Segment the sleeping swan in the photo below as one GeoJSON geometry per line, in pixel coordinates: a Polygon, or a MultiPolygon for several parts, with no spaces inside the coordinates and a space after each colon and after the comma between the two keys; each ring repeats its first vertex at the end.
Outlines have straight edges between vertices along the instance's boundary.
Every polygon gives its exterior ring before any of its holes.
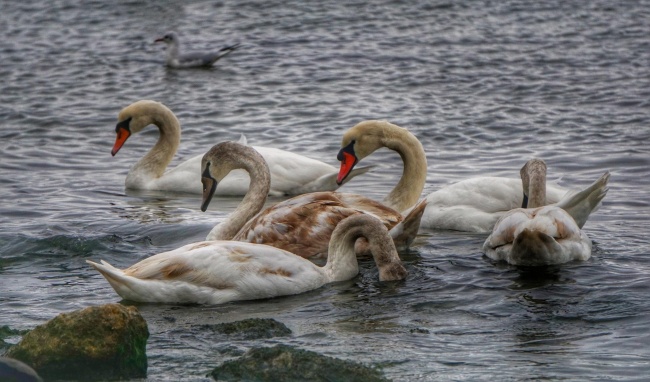
{"type": "MultiPolygon", "coordinates": [[[[427,206],[420,224],[420,228],[466,231],[479,233],[491,231],[497,219],[506,212],[522,205],[523,195],[521,180],[499,177],[478,177],[461,181],[445,187],[426,196],[427,206]]],[[[358,162],[382,147],[396,151],[403,160],[403,173],[398,183],[384,200],[384,204],[401,212],[408,211],[418,200],[426,182],[427,166],[426,157],[423,147],[416,137],[406,129],[385,121],[369,120],[360,123],[350,129],[344,134],[338,158],[341,163],[337,182],[343,184],[358,162]]],[[[546,197],[547,203],[556,203],[567,191],[555,186],[548,186],[546,197]]]]}
{"type": "Polygon", "coordinates": [[[539,266],[560,264],[575,260],[586,261],[591,255],[592,242],[581,229],[590,214],[600,203],[608,191],[607,186],[609,175],[608,171],[589,187],[583,191],[564,198],[556,205],[545,206],[546,164],[542,160],[532,159],[520,170],[524,190],[527,196],[527,208],[518,208],[508,212],[497,221],[493,231],[483,244],[483,252],[491,259],[521,266],[539,266]]]}
{"type": "Polygon", "coordinates": [[[189,244],[175,250],[154,255],[124,270],[116,269],[104,261],[100,264],[86,261],[103,275],[117,293],[124,299],[141,302],[220,304],[231,301],[260,299],[301,293],[318,288],[327,283],[349,280],[358,274],[358,265],[354,247],[357,239],[364,237],[379,269],[379,279],[383,281],[402,280],[407,275],[386,228],[374,217],[359,214],[342,220],[333,232],[329,247],[327,263],[322,267],[292,253],[265,245],[228,241],[209,241],[189,244]]]}
{"type": "Polygon", "coordinates": [[[371,199],[355,194],[332,192],[317,192],[305,194],[288,199],[263,210],[270,185],[269,178],[269,169],[261,155],[253,148],[234,142],[223,142],[216,145],[205,154],[202,161],[202,181],[204,188],[202,211],[206,210],[215,192],[232,171],[242,169],[250,174],[250,189],[233,213],[223,222],[217,225],[207,236],[207,240],[235,240],[269,245],[286,250],[306,258],[315,256],[326,257],[332,232],[339,222],[347,217],[358,214],[369,214],[380,219],[390,232],[398,248],[408,247],[417,234],[422,213],[426,204],[425,200],[415,207],[410,214],[406,216],[371,199]]]}
{"type": "MultiPolygon", "coordinates": [[[[175,154],[180,143],[180,123],[171,110],[162,104],[154,101],[140,100],[126,107],[119,114],[116,129],[116,140],[111,153],[115,156],[130,136],[139,132],[149,125],[157,126],[161,135],[153,148],[130,169],[125,181],[126,189],[171,191],[201,194],[201,185],[199,181],[201,160],[202,155],[195,156],[172,169],[165,171],[175,154]]],[[[271,187],[269,191],[272,195],[291,195],[324,190],[330,191],[340,187],[336,182],[337,171],[335,167],[313,159],[279,149],[255,146],[268,163],[271,171],[271,187]]],[[[223,181],[218,191],[218,195],[244,195],[248,189],[249,179],[244,171],[236,171],[223,181]]],[[[364,168],[352,176],[366,172],[370,168],[364,168]]]]}

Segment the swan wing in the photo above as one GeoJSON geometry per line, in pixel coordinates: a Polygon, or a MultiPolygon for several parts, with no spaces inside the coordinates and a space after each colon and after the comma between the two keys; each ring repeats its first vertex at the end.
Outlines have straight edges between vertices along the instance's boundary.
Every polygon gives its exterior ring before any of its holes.
{"type": "Polygon", "coordinates": [[[390,229],[402,219],[399,213],[367,198],[353,194],[345,194],[329,192],[317,192],[299,196],[286,200],[264,210],[245,224],[233,240],[238,240],[255,243],[263,243],[289,251],[303,257],[325,257],[327,253],[330,237],[337,224],[342,220],[352,215],[362,213],[368,213],[378,218],[390,229]]]}
{"type": "Polygon", "coordinates": [[[181,192],[191,193],[195,194],[201,191],[202,188],[200,176],[200,171],[202,155],[197,155],[185,161],[174,167],[167,170],[161,177],[152,179],[147,188],[154,190],[181,192]]]}
{"type": "Polygon", "coordinates": [[[264,210],[246,224],[233,239],[249,242],[266,244],[289,251],[303,257],[320,256],[324,257],[327,253],[328,246],[331,235],[338,222],[353,214],[359,213],[359,211],[346,207],[336,198],[332,197],[333,193],[323,192],[302,195],[286,200],[264,210]]]}
{"type": "Polygon", "coordinates": [[[581,229],[586,222],[591,213],[599,208],[603,199],[606,195],[608,191],[607,185],[611,174],[608,171],[588,187],[578,192],[567,193],[567,195],[559,201],[556,205],[569,213],[576,222],[581,229]]]}
{"type": "Polygon", "coordinates": [[[334,194],[342,204],[349,208],[351,208],[365,212],[374,216],[384,223],[385,226],[390,229],[404,219],[401,213],[389,207],[382,203],[358,194],[348,193],[334,193],[334,194]]]}

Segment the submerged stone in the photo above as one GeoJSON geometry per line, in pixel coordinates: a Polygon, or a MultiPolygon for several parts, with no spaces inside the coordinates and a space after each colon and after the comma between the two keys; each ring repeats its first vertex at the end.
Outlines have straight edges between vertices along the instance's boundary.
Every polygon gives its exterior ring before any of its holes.
{"type": "Polygon", "coordinates": [[[0,357],[0,381],[7,382],[41,382],[43,381],[37,373],[32,368],[20,361],[12,358],[0,357]]]}
{"type": "Polygon", "coordinates": [[[118,304],[109,304],[62,314],[28,332],[18,344],[10,348],[6,356],[20,360],[31,366],[45,379],[97,380],[139,378],[146,377],[147,365],[146,344],[149,334],[147,324],[135,307],[128,307],[118,304]]]}
{"type": "Polygon", "coordinates": [[[299,381],[334,382],[332,381],[361,382],[388,381],[379,370],[357,363],[338,359],[322,355],[315,352],[299,349],[286,345],[278,345],[274,347],[255,348],[250,350],[242,357],[236,360],[226,362],[212,371],[211,375],[215,380],[222,381],[282,381],[286,382],[299,381]]]}
{"type": "Polygon", "coordinates": [[[284,324],[273,319],[264,319],[254,318],[239,321],[209,325],[203,325],[202,328],[208,328],[216,332],[229,335],[233,335],[245,339],[257,339],[279,337],[284,336],[288,336],[292,334],[291,330],[284,325],[284,324]]]}

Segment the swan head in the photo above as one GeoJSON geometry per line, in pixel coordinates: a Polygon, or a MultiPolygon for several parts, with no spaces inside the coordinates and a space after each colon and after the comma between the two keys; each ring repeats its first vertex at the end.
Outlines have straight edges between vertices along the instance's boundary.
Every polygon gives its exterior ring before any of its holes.
{"type": "Polygon", "coordinates": [[[514,240],[510,253],[510,263],[521,266],[540,266],[558,263],[555,259],[562,254],[563,249],[559,243],[557,238],[542,231],[526,228],[519,233],[514,240]]]}
{"type": "Polygon", "coordinates": [[[243,169],[250,172],[253,167],[261,165],[264,169],[264,173],[269,174],[270,172],[264,159],[256,150],[249,146],[236,142],[226,141],[228,142],[222,142],[212,147],[202,158],[201,169],[202,172],[201,179],[203,186],[203,197],[201,211],[205,212],[216,190],[218,183],[224,179],[231,171],[238,169],[243,169]]]}
{"type": "Polygon", "coordinates": [[[333,232],[330,241],[329,256],[338,256],[334,254],[350,253],[349,259],[356,265],[357,259],[355,251],[355,246],[362,238],[366,238],[364,245],[372,255],[378,268],[380,281],[393,281],[405,279],[408,273],[404,267],[398,254],[394,243],[387,229],[381,221],[372,215],[361,213],[346,218],[339,222],[333,232]],[[336,248],[339,245],[343,247],[336,248]]]}
{"type": "Polygon", "coordinates": [[[116,133],[116,139],[111,153],[114,157],[130,136],[139,132],[149,125],[159,123],[157,117],[161,112],[167,113],[173,115],[171,111],[163,104],[155,101],[145,100],[135,102],[121,110],[118,116],[118,122],[115,129],[116,133]]]}
{"type": "Polygon", "coordinates": [[[178,43],[178,37],[176,33],[174,32],[168,32],[163,36],[154,40],[154,43],[157,43],[162,42],[169,45],[174,45],[178,43]]]}
{"type": "Polygon", "coordinates": [[[347,131],[342,138],[341,148],[336,158],[341,162],[340,170],[337,179],[337,184],[341,185],[360,160],[368,156],[381,147],[386,147],[386,142],[397,134],[393,133],[397,130],[407,130],[386,121],[372,120],[367,120],[356,125],[347,131]]]}

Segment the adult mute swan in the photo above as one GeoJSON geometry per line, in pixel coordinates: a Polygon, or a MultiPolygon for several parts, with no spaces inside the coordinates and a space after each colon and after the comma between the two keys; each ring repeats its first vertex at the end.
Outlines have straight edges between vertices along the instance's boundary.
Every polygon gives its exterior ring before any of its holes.
{"type": "Polygon", "coordinates": [[[209,241],[189,244],[175,250],[154,255],[124,270],[117,269],[104,261],[100,264],[90,261],[86,261],[102,274],[118,294],[124,299],[142,302],[217,304],[238,300],[249,300],[296,294],[318,288],[327,283],[349,280],[358,274],[358,265],[354,247],[358,238],[365,238],[379,270],[380,281],[402,280],[407,275],[387,230],[376,218],[360,214],[342,220],[335,229],[330,240],[327,263],[322,267],[292,253],[266,245],[228,241],[209,241]]]}
{"type": "MultiPolygon", "coordinates": [[[[330,237],[334,229],[340,221],[350,216],[360,214],[369,214],[379,218],[388,229],[396,244],[400,248],[407,247],[417,235],[421,215],[426,205],[424,201],[415,207],[405,218],[400,213],[377,202],[359,195],[335,192],[317,192],[300,195],[276,204],[262,211],[269,188],[269,170],[262,156],[253,148],[234,142],[223,142],[216,145],[205,154],[202,161],[202,180],[204,191],[201,209],[206,210],[215,192],[230,172],[241,168],[249,173],[251,181],[249,191],[227,220],[217,225],[207,236],[207,240],[231,240],[265,244],[286,250],[306,258],[313,257],[323,257],[327,254],[330,237]]],[[[359,251],[363,252],[363,244],[359,244],[359,251]]]]}
{"type": "Polygon", "coordinates": [[[161,42],[167,45],[166,65],[172,68],[185,68],[208,67],[212,66],[216,61],[222,58],[238,48],[239,44],[225,47],[215,52],[193,52],[182,54],[180,52],[180,41],[177,34],[174,32],[168,32],[162,37],[156,39],[153,43],[157,43],[161,42]]]}
{"type": "MultiPolygon", "coordinates": [[[[116,141],[111,152],[114,157],[130,136],[139,132],[149,125],[156,125],[160,132],[159,139],[152,149],[131,168],[126,178],[125,185],[127,189],[172,191],[198,194],[202,192],[200,180],[202,155],[195,156],[172,169],[165,171],[175,154],[180,143],[180,123],[171,110],[161,103],[142,99],[120,110],[116,127],[116,141]]],[[[253,146],[263,156],[271,171],[271,186],[269,193],[273,195],[293,195],[316,191],[331,191],[339,187],[336,181],[337,169],[330,165],[304,156],[273,148],[253,146]]],[[[234,171],[228,178],[224,179],[217,193],[219,195],[243,195],[248,191],[249,177],[244,171],[234,171]]],[[[361,174],[369,170],[368,166],[352,176],[361,174]]]]}
{"type": "Polygon", "coordinates": [[[600,203],[608,191],[607,184],[610,176],[608,171],[589,187],[581,192],[568,195],[555,205],[545,205],[546,164],[541,159],[531,159],[521,170],[522,183],[527,196],[527,208],[518,208],[508,212],[498,220],[491,234],[484,243],[483,252],[491,259],[521,266],[539,266],[560,264],[575,260],[586,260],[591,256],[592,242],[581,229],[590,214],[600,203]]]}
{"type": "MultiPolygon", "coordinates": [[[[464,180],[445,187],[426,196],[427,205],[421,220],[420,228],[453,230],[482,233],[491,231],[497,219],[506,212],[522,205],[523,195],[521,180],[499,177],[478,177],[464,180]]],[[[401,156],[403,163],[403,173],[398,183],[384,200],[384,204],[399,211],[408,211],[420,197],[426,181],[427,165],[424,149],[416,137],[406,129],[385,121],[369,120],[355,125],[344,134],[340,150],[337,157],[341,163],[337,182],[343,184],[358,162],[380,148],[385,147],[395,151],[401,156]]],[[[546,199],[548,203],[556,203],[567,192],[562,188],[550,185],[546,189],[546,199]]]]}

